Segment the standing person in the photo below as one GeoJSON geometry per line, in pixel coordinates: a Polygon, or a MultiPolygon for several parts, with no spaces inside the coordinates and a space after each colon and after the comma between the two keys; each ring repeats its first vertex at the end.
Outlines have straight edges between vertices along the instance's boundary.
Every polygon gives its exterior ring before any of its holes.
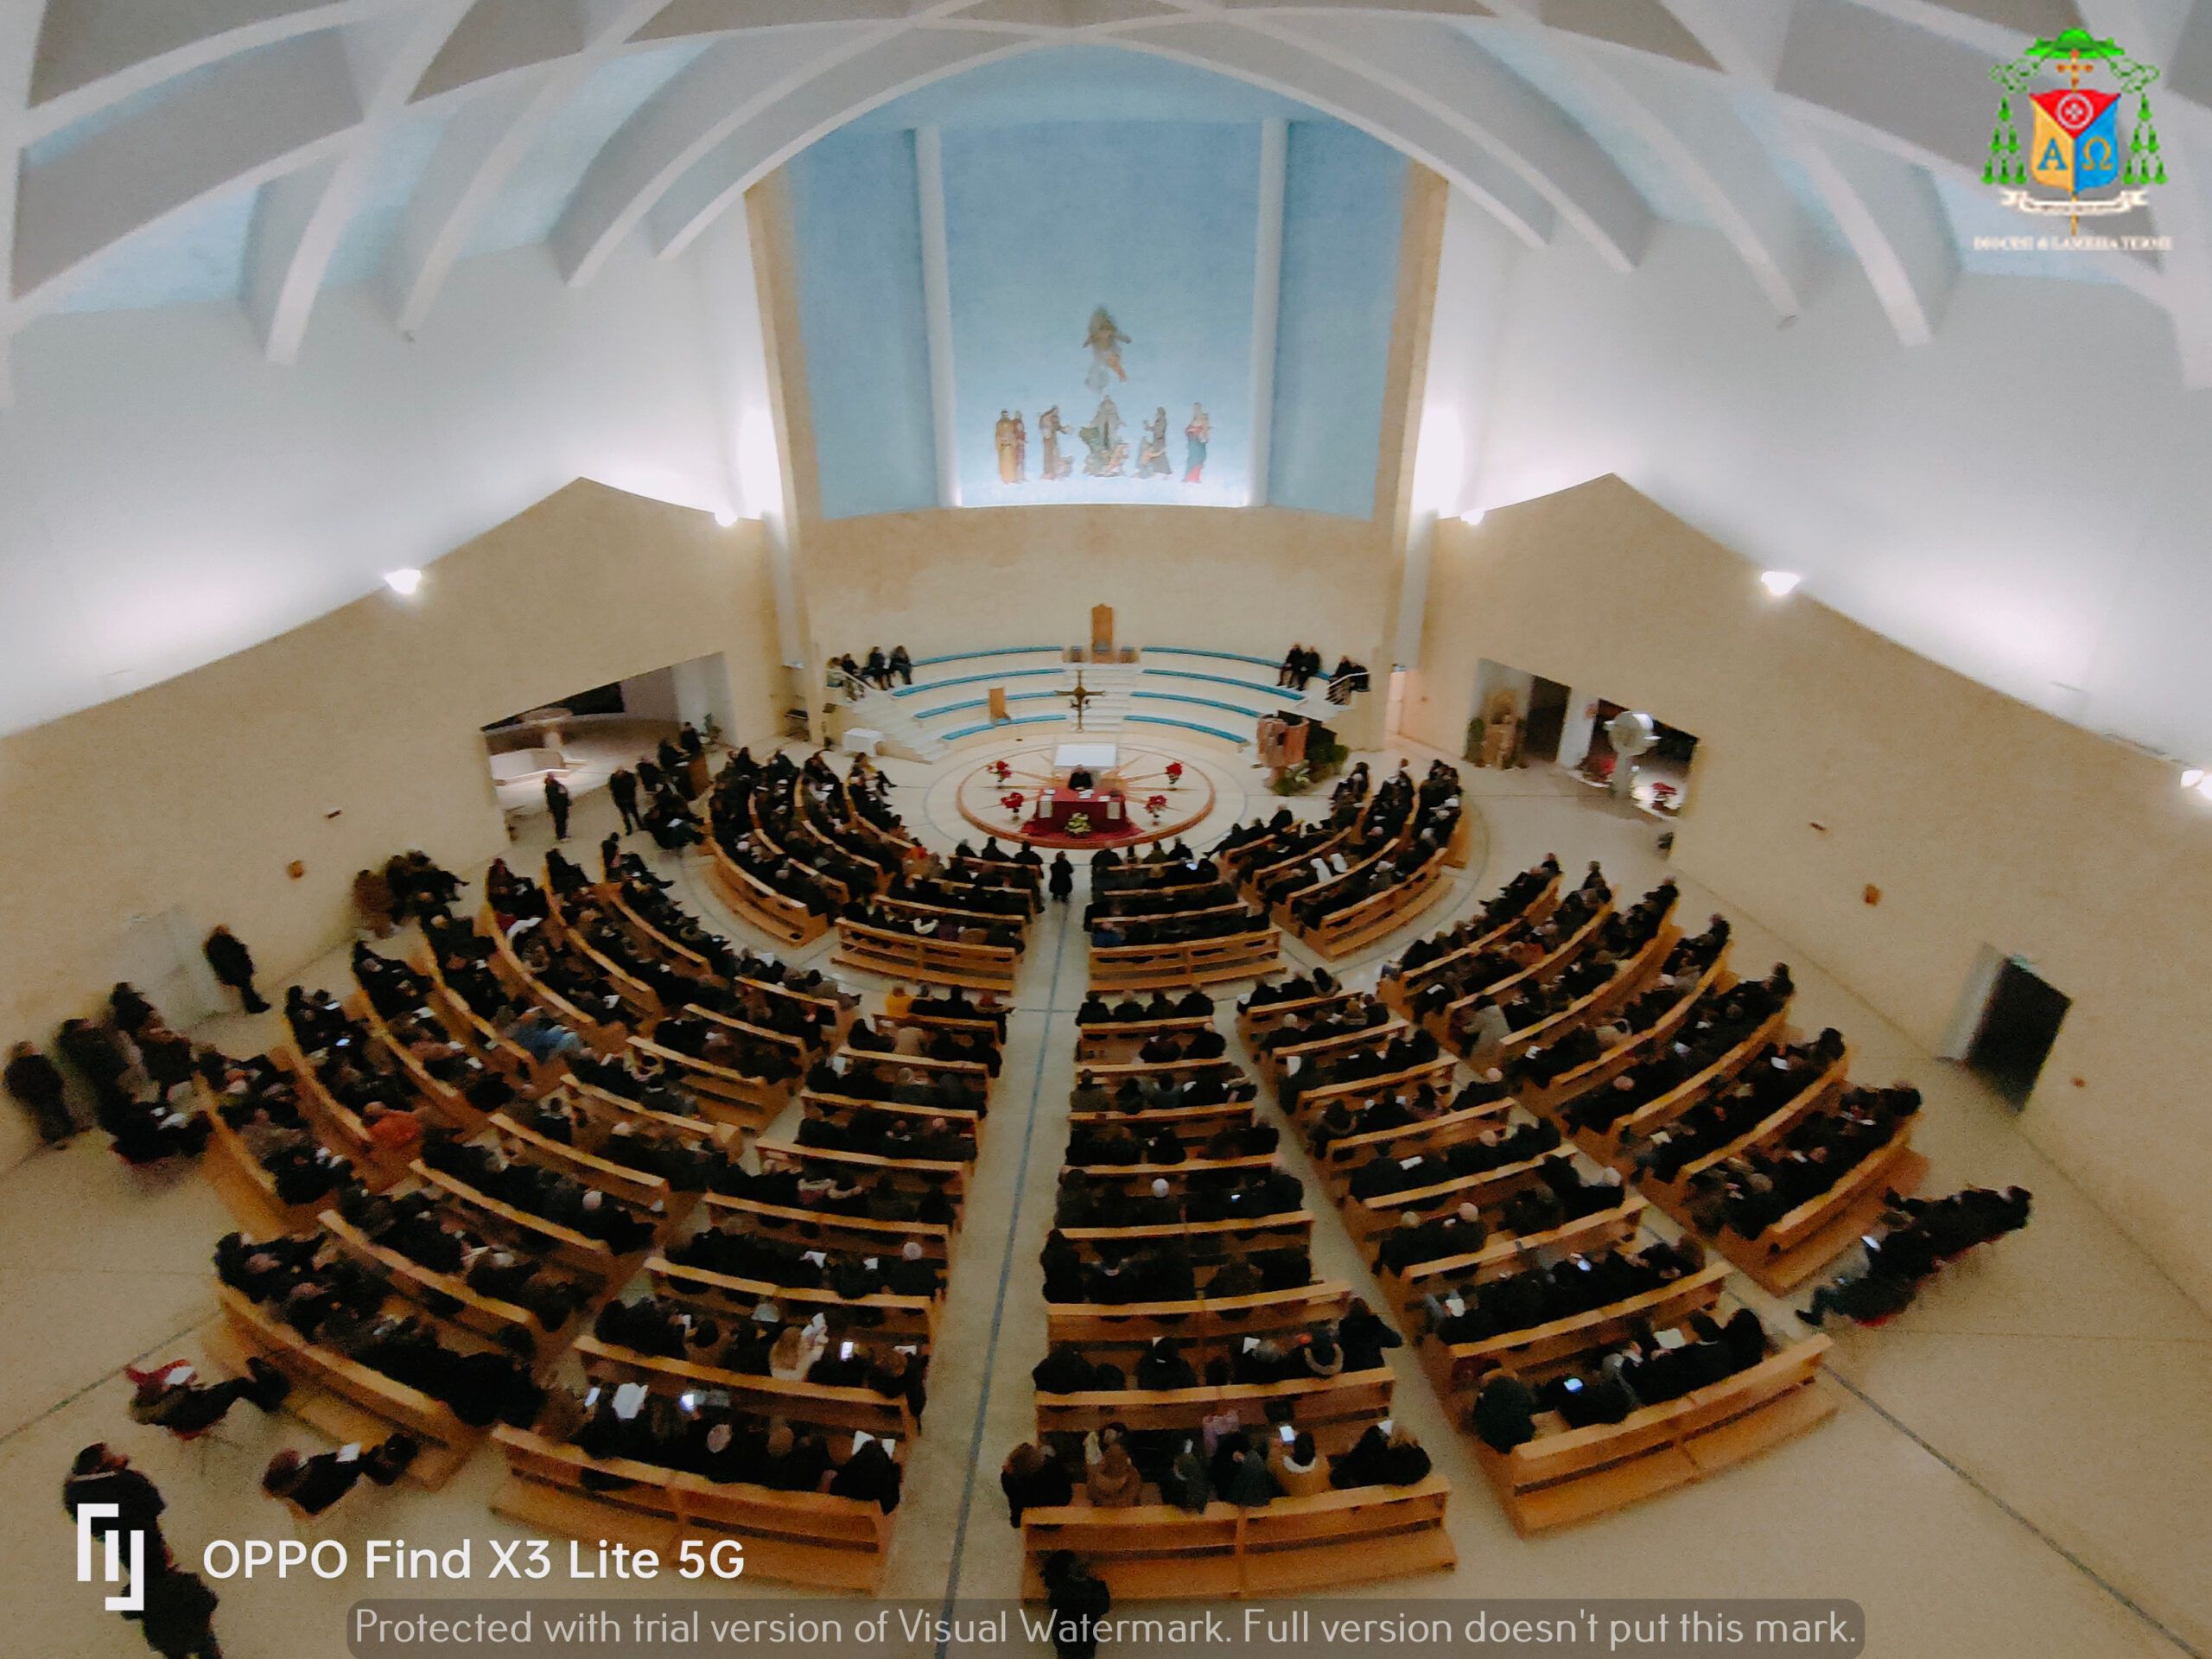
{"type": "Polygon", "coordinates": [[[378,939],[389,938],[395,931],[394,919],[395,897],[387,874],[373,868],[358,871],[352,887],[353,903],[359,920],[378,939]]]}
{"type": "Polygon", "coordinates": [[[1073,883],[1073,867],[1065,852],[1057,852],[1049,871],[1049,891],[1052,900],[1060,903],[1069,902],[1073,883]]]}
{"type": "Polygon", "coordinates": [[[639,828],[638,801],[639,780],[636,773],[626,767],[618,769],[610,775],[608,782],[609,793],[618,810],[623,833],[633,831],[639,828]]]}
{"type": "Polygon", "coordinates": [[[1098,1645],[1097,1627],[1111,1610],[1112,1599],[1109,1586],[1091,1574],[1073,1552],[1062,1550],[1048,1557],[1041,1568],[1048,1599],[1051,1632],[1058,1659],[1095,1659],[1098,1645]]]}
{"type": "Polygon", "coordinates": [[[270,1006],[254,987],[255,968],[249,949],[225,926],[218,925],[209,935],[203,946],[203,953],[219,981],[238,994],[246,1014],[265,1013],[270,1006]]]}
{"type": "Polygon", "coordinates": [[[6,1090],[32,1116],[42,1140],[48,1145],[64,1144],[79,1131],[66,1103],[66,1085],[59,1069],[30,1042],[22,1040],[12,1046],[4,1074],[6,1090]]]}
{"type": "Polygon", "coordinates": [[[110,1449],[105,1443],[94,1443],[79,1450],[62,1488],[63,1506],[73,1523],[80,1506],[88,1503],[114,1504],[118,1513],[92,1525],[92,1536],[104,1541],[114,1534],[143,1533],[145,1558],[149,1573],[168,1558],[168,1548],[158,1522],[166,1503],[152,1481],[130,1465],[128,1458],[110,1449]]]}
{"type": "Polygon", "coordinates": [[[554,824],[556,841],[565,841],[568,835],[571,799],[570,793],[557,776],[548,775],[544,786],[544,795],[548,809],[554,824]]]}
{"type": "Polygon", "coordinates": [[[219,1605],[217,1597],[198,1575],[169,1561],[156,1566],[149,1562],[143,1609],[123,1614],[124,1618],[138,1620],[148,1647],[164,1659],[222,1659],[222,1650],[212,1628],[212,1618],[219,1605]]]}

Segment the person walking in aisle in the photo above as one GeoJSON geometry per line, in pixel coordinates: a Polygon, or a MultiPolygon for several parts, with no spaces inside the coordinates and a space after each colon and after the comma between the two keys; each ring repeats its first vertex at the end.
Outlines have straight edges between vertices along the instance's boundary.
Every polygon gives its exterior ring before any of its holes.
{"type": "Polygon", "coordinates": [[[548,810],[552,818],[556,841],[565,841],[568,836],[571,799],[569,791],[556,776],[548,775],[544,786],[544,795],[548,810]]]}

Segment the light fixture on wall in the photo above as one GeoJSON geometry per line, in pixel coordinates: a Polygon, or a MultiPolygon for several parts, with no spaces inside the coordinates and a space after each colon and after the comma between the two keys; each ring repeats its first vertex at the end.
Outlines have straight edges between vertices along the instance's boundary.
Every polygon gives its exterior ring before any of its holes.
{"type": "Polygon", "coordinates": [[[1777,570],[1767,570],[1761,575],[1759,581],[1770,595],[1777,599],[1786,597],[1797,588],[1802,579],[1799,573],[1777,570]]]}
{"type": "Polygon", "coordinates": [[[423,579],[422,569],[410,567],[385,573],[384,581],[391,590],[404,597],[410,597],[416,593],[423,579]]]}
{"type": "Polygon", "coordinates": [[[725,507],[716,511],[714,514],[715,523],[719,526],[725,529],[732,527],[736,523],[738,516],[734,509],[725,507]]]}
{"type": "Polygon", "coordinates": [[[1476,507],[1468,510],[1459,515],[1462,523],[1470,527],[1478,526],[1485,518],[1485,510],[1480,507],[1476,507]]]}
{"type": "Polygon", "coordinates": [[[2185,791],[2199,788],[2205,781],[2208,775],[2205,769],[2199,767],[2190,767],[2182,772],[2180,780],[2181,787],[2185,791]]]}

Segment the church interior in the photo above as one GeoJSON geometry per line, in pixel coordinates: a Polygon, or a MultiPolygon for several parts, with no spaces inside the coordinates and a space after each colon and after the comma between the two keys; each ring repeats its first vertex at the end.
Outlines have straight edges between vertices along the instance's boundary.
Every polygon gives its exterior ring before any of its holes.
{"type": "Polygon", "coordinates": [[[374,1619],[530,1612],[541,1653],[727,1652],[682,1613],[845,1621],[753,1648],[931,1656],[1552,1651],[1684,1654],[2205,1656],[2212,1643],[2212,0],[0,0],[0,1046],[1,1506],[9,1653],[254,1659],[461,1650],[374,1619]],[[1298,1609],[1439,1619],[1427,1640],[1321,1641],[1298,1609]],[[669,1615],[567,1646],[548,1620],[669,1615]]]}

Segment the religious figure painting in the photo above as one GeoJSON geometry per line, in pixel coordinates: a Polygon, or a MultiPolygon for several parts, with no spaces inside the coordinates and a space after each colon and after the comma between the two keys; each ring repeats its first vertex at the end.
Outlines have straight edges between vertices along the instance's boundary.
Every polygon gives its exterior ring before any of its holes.
{"type": "Polygon", "coordinates": [[[1091,477],[1122,477],[1129,447],[1120,436],[1123,423],[1109,394],[1103,398],[1091,423],[1079,429],[1077,435],[1086,447],[1085,475],[1091,477]]]}
{"type": "Polygon", "coordinates": [[[1026,456],[1027,430],[1020,410],[1010,412],[1002,409],[995,428],[995,439],[1000,481],[1003,483],[1018,484],[1026,481],[1026,456]]]}
{"type": "Polygon", "coordinates": [[[1065,426],[1056,404],[1043,411],[1039,417],[1038,432],[1042,448],[1040,461],[1040,478],[1046,481],[1057,481],[1067,478],[1072,471],[1073,457],[1061,454],[1060,438],[1071,434],[1072,429],[1065,426]]]}
{"type": "Polygon", "coordinates": [[[1127,381],[1128,376],[1122,361],[1120,347],[1131,342],[1129,336],[1121,331],[1105,306],[1096,307],[1088,327],[1085,343],[1092,356],[1092,365],[1084,381],[1089,390],[1103,395],[1111,383],[1127,381]]]}
{"type": "Polygon", "coordinates": [[[1165,407],[1156,408],[1155,415],[1143,428],[1135,476],[1141,478],[1173,475],[1173,468],[1168,455],[1168,418],[1165,407]]]}
{"type": "Polygon", "coordinates": [[[1202,404],[1194,403],[1192,416],[1184,430],[1186,442],[1186,469],[1182,481],[1193,484],[1202,482],[1209,442],[1211,435],[1211,419],[1202,404]]]}

